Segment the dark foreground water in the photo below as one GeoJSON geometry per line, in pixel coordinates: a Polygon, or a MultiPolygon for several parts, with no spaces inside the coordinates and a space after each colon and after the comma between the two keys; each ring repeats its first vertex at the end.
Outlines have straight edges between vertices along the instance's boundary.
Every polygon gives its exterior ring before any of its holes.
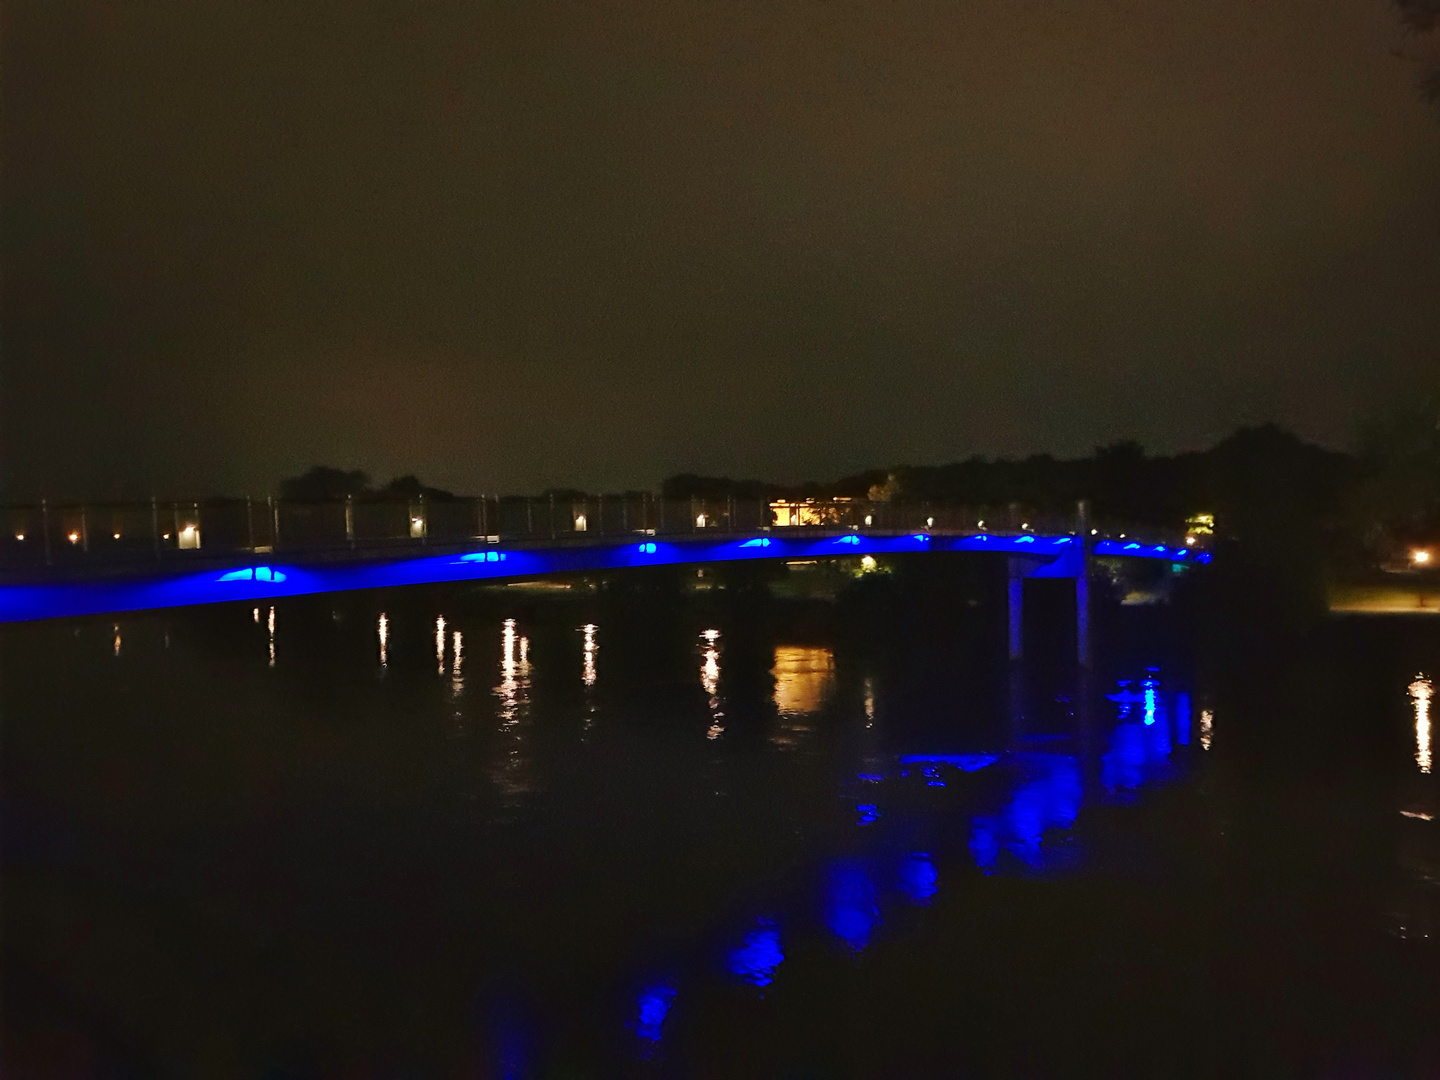
{"type": "Polygon", "coordinates": [[[1064,597],[1032,599],[1033,660],[1008,670],[993,584],[871,591],[864,603],[774,598],[754,582],[668,580],[625,591],[499,589],[342,597],[3,628],[4,1048],[6,1076],[475,1077],[1440,1076],[1440,822],[1429,729],[1430,679],[1440,679],[1440,622],[1334,621],[1298,639],[1222,622],[1196,640],[1186,613],[1161,607],[1105,607],[1099,671],[1087,685],[1068,666],[1064,597]]]}

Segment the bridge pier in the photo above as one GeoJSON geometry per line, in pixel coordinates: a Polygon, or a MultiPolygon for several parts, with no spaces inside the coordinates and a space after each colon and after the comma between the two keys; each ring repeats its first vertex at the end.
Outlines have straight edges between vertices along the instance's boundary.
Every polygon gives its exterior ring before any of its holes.
{"type": "Polygon", "coordinates": [[[1007,561],[1008,656],[1011,661],[1019,661],[1023,655],[1023,581],[1030,568],[1028,560],[1011,556],[1007,561]]]}
{"type": "Polygon", "coordinates": [[[1083,500],[1077,504],[1075,541],[1059,559],[1046,565],[1025,556],[1009,556],[1007,560],[1007,615],[1008,657],[1012,661],[1023,659],[1023,617],[1024,579],[1028,577],[1071,577],[1075,584],[1076,614],[1076,659],[1081,668],[1091,668],[1093,658],[1090,624],[1090,594],[1088,576],[1088,562],[1091,549],[1089,503],[1083,500]]]}
{"type": "Polygon", "coordinates": [[[1092,644],[1090,630],[1090,594],[1088,576],[1089,558],[1092,544],[1089,500],[1082,500],[1077,504],[1076,527],[1076,536],[1080,546],[1080,563],[1075,580],[1077,645],[1077,660],[1080,667],[1087,670],[1092,666],[1092,644]]]}

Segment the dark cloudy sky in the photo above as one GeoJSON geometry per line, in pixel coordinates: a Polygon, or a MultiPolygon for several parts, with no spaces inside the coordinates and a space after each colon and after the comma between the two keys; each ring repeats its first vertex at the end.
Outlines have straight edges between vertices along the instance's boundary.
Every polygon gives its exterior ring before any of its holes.
{"type": "Polygon", "coordinates": [[[1387,0],[842,0],[334,3],[9,0],[3,14],[3,481],[10,494],[270,490],[278,477],[321,461],[473,491],[647,486],[680,469],[785,478],[834,475],[864,465],[1044,451],[1070,455],[1127,436],[1164,451],[1207,444],[1240,423],[1274,419],[1322,442],[1345,444],[1360,414],[1440,371],[1440,113],[1419,101],[1387,0]]]}

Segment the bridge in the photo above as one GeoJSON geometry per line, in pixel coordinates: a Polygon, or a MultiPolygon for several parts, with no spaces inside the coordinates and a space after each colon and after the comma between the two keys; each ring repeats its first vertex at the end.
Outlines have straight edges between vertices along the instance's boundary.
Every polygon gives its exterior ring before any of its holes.
{"type": "MultiPolygon", "coordinates": [[[[630,530],[620,537],[583,528],[585,517],[577,515],[578,529],[536,536],[533,527],[517,535],[485,534],[431,549],[422,531],[420,551],[355,544],[352,525],[348,545],[276,552],[273,544],[201,557],[200,550],[177,552],[186,559],[102,564],[104,573],[35,573],[0,584],[0,623],[234,602],[270,602],[281,598],[346,591],[754,560],[784,560],[950,553],[985,553],[1006,558],[1008,567],[1009,651],[1013,660],[1021,657],[1023,581],[1027,578],[1070,578],[1076,583],[1078,660],[1087,666],[1090,661],[1088,567],[1091,557],[1157,560],[1181,566],[1208,564],[1210,553],[1185,544],[1100,534],[1081,503],[1068,531],[1060,531],[1056,522],[992,525],[976,515],[925,513],[918,527],[898,528],[870,513],[847,525],[839,513],[810,509],[815,525],[762,525],[749,529],[707,527],[704,511],[684,519],[691,531],[667,533],[653,527],[630,530]]],[[[719,518],[727,525],[739,516],[732,512],[719,518]]]]}

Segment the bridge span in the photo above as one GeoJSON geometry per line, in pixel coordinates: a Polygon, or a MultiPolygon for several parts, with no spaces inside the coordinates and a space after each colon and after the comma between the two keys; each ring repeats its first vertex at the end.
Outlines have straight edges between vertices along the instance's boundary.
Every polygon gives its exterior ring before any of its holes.
{"type": "Polygon", "coordinates": [[[446,552],[344,561],[282,561],[261,553],[201,569],[174,567],[142,576],[0,584],[0,622],[15,622],[229,602],[263,602],[288,597],[354,590],[609,571],[661,566],[734,562],[743,560],[854,557],[953,552],[990,553],[1010,560],[1011,654],[1018,657],[1020,583],[1026,576],[1075,578],[1080,605],[1082,661],[1088,652],[1086,568],[1090,556],[1138,558],[1188,565],[1208,563],[1210,554],[1181,546],[1135,539],[1093,538],[1084,527],[1071,534],[926,530],[888,534],[850,529],[785,529],[740,533],[675,536],[631,535],[624,539],[583,537],[507,543],[482,539],[446,552]]]}

